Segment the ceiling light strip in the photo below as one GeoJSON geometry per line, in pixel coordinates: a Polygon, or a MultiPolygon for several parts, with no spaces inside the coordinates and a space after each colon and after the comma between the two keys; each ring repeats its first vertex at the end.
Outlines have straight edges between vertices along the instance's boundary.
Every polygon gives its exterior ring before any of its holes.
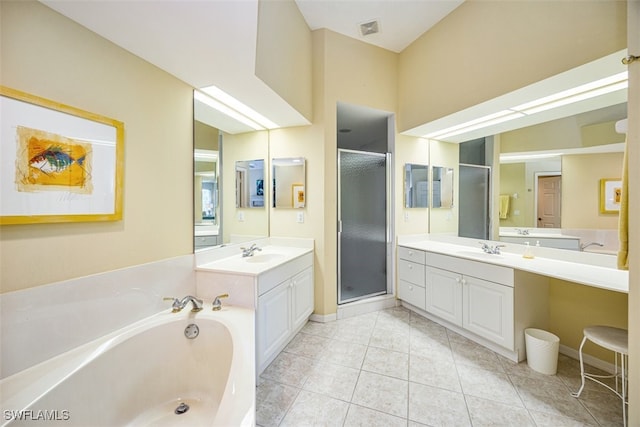
{"type": "Polygon", "coordinates": [[[253,121],[268,129],[274,129],[280,126],[262,115],[225,92],[215,86],[209,86],[201,89],[201,91],[210,96],[219,102],[224,104],[247,117],[253,121]]]}
{"type": "Polygon", "coordinates": [[[256,130],[265,130],[265,128],[241,113],[224,104],[201,92],[197,90],[194,93],[194,98],[199,101],[216,110],[256,130]]]}

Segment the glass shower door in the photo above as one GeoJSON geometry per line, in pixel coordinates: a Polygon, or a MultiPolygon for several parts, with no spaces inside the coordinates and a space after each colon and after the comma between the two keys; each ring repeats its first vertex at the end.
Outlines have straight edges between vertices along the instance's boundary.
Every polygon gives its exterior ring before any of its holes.
{"type": "Polygon", "coordinates": [[[387,155],[385,154],[346,150],[338,150],[339,193],[338,201],[338,304],[387,293],[387,234],[388,202],[387,155]]]}

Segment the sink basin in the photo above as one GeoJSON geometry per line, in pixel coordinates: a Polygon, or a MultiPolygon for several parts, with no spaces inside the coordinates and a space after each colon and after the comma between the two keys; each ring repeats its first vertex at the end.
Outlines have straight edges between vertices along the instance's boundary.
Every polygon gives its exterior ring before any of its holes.
{"type": "Polygon", "coordinates": [[[469,250],[471,251],[458,251],[453,254],[457,254],[466,257],[471,257],[487,259],[500,259],[504,257],[500,254],[489,254],[482,251],[481,250],[473,251],[469,250]]]}
{"type": "Polygon", "coordinates": [[[246,262],[253,263],[265,263],[278,260],[284,257],[284,255],[283,254],[273,253],[267,253],[265,254],[260,254],[245,258],[246,262]]]}

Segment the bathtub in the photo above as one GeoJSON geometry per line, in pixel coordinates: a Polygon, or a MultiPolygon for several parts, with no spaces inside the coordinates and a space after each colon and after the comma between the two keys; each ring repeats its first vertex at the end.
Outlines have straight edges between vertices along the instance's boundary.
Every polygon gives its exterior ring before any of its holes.
{"type": "Polygon", "coordinates": [[[0,383],[0,399],[2,403],[2,426],[36,425],[93,426],[161,425],[174,426],[249,426],[255,423],[255,386],[254,311],[229,305],[214,313],[206,303],[203,311],[191,313],[188,308],[179,313],[163,312],[148,318],[4,379],[0,383]],[[199,335],[192,339],[186,337],[185,329],[192,324],[198,325],[199,335]]]}

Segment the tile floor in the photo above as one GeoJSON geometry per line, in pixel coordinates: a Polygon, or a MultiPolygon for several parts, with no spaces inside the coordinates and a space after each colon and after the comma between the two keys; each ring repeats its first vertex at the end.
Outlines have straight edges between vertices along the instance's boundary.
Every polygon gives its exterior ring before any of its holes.
{"type": "Polygon", "coordinates": [[[560,354],[557,376],[547,376],[531,370],[526,363],[516,364],[449,330],[402,307],[398,307],[328,323],[309,322],[259,378],[257,389],[257,425],[262,426],[411,426],[622,426],[620,399],[593,382],[588,383],[579,400],[569,394],[580,386],[579,362],[560,354]]]}

